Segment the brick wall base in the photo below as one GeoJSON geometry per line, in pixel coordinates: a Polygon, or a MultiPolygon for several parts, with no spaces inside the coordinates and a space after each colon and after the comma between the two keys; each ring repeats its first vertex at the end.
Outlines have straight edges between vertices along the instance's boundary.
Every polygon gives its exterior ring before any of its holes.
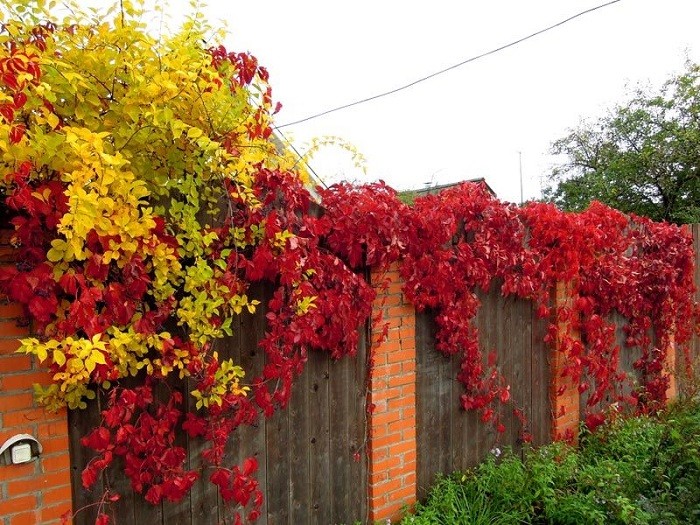
{"type": "MultiPolygon", "coordinates": [[[[44,452],[32,462],[18,465],[0,465],[0,525],[56,524],[63,513],[71,509],[70,466],[67,417],[65,411],[54,414],[48,413],[33,402],[33,383],[49,384],[50,376],[32,357],[14,353],[19,346],[19,338],[29,336],[29,327],[21,325],[22,310],[19,305],[10,303],[4,297],[0,298],[0,445],[15,434],[30,434],[41,443],[44,452]]],[[[1,232],[0,237],[0,264],[10,264],[12,255],[8,232],[1,232]]]]}

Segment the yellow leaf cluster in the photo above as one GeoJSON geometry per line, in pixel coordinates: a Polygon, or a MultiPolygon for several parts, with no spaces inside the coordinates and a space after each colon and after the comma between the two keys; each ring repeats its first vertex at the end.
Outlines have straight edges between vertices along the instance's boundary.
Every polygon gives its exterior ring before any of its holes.
{"type": "Polygon", "coordinates": [[[196,409],[206,408],[213,404],[221,405],[224,396],[228,394],[241,395],[245,396],[249,390],[249,387],[240,385],[240,381],[244,376],[244,372],[242,368],[234,364],[232,360],[227,360],[219,361],[217,352],[213,352],[212,358],[218,361],[218,366],[214,376],[214,384],[204,392],[196,389],[191,391],[191,395],[196,399],[196,409]]]}
{"type": "MultiPolygon", "coordinates": [[[[61,299],[55,322],[47,330],[48,340],[25,339],[20,350],[52,364],[56,384],[37,392],[47,406],[81,407],[93,394],[96,366],[110,363],[115,379],[144,373],[165,376],[175,371],[186,376],[191,353],[178,348],[164,360],[161,354],[170,336],[166,331],[146,336],[133,328],[148,310],[164,303],[172,304],[176,322],[205,355],[209,341],[232,334],[232,317],[254,311],[259,302],[247,297],[247,285],[228,288],[227,259],[235,251],[247,249],[266,238],[262,226],[233,227],[224,235],[213,230],[221,221],[222,203],[232,201],[253,211],[261,206],[252,185],[260,169],[298,170],[298,161],[272,138],[251,137],[250,126],[270,123],[271,115],[265,81],[258,77],[250,87],[241,87],[230,80],[237,73],[229,62],[216,67],[203,42],[213,45],[210,29],[198,18],[191,19],[174,35],[153,35],[141,21],[142,2],[116,2],[97,15],[68,0],[67,15],[40,45],[29,37],[40,22],[58,19],[52,1],[21,0],[0,3],[0,20],[5,30],[0,37],[0,60],[11,57],[11,43],[22,42],[18,58],[36,65],[42,70],[39,81],[21,78],[26,102],[11,122],[0,116],[0,180],[11,190],[11,176],[22,162],[31,162],[30,184],[57,179],[63,184],[69,208],[58,224],[45,258],[54,267],[54,279],[81,274],[91,257],[90,235],[107,241],[99,260],[116,275],[138,256],[149,276],[149,304],[142,305],[125,326],[112,326],[91,339],[81,333],[56,335],[55,325],[70,316],[71,299],[61,299]],[[14,144],[8,137],[18,121],[27,127],[25,135],[14,144]],[[158,232],[159,221],[166,226],[158,232]]],[[[202,407],[219,400],[226,392],[245,393],[239,383],[244,371],[229,361],[220,363],[216,388],[199,394],[202,407]]],[[[273,239],[276,252],[285,250],[293,233],[284,230],[273,239]]],[[[314,297],[299,297],[296,310],[303,313],[314,307],[314,297]]],[[[0,105],[13,101],[13,93],[0,84],[0,105]]],[[[106,284],[86,277],[88,285],[103,290],[106,284]]],[[[48,195],[37,192],[35,197],[48,203],[48,195]]]]}
{"type": "Polygon", "coordinates": [[[76,339],[69,337],[61,341],[50,339],[45,342],[41,342],[35,338],[27,338],[22,340],[18,352],[35,355],[41,363],[48,359],[58,367],[59,371],[52,376],[55,383],[46,390],[39,390],[40,400],[50,408],[57,408],[65,404],[72,409],[86,407],[82,397],[93,398],[95,393],[88,390],[88,384],[92,374],[97,366],[107,364],[106,357],[107,353],[106,344],[101,334],[95,336],[91,339],[84,338],[76,339]]]}

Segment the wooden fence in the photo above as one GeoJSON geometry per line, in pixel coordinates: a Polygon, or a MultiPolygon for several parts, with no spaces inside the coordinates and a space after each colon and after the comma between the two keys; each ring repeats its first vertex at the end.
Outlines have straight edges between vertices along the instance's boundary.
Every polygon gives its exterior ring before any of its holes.
{"type": "MultiPolygon", "coordinates": [[[[627,396],[639,385],[640,375],[633,363],[642,356],[642,350],[638,347],[629,347],[625,344],[626,336],[624,329],[626,322],[625,318],[615,312],[608,317],[608,321],[615,323],[615,344],[620,348],[618,366],[618,370],[625,373],[626,377],[622,382],[616,385],[618,389],[617,394],[627,396]]],[[[595,388],[596,382],[595,378],[586,374],[585,381],[589,383],[590,387],[580,395],[580,413],[579,417],[583,420],[589,412],[604,410],[616,401],[609,394],[605,396],[597,403],[591,406],[588,405],[588,401],[595,388]]]]}
{"type": "MultiPolygon", "coordinates": [[[[700,223],[691,225],[694,240],[695,262],[695,279],[694,281],[696,285],[695,298],[696,303],[700,304],[700,223]]],[[[690,345],[690,357],[697,362],[700,358],[700,333],[697,329],[696,331],[690,345]]],[[[683,359],[681,357],[677,362],[682,366],[683,364],[683,359]]]]}
{"type": "Polygon", "coordinates": [[[549,396],[550,381],[548,357],[549,347],[543,342],[548,322],[537,318],[531,302],[513,297],[503,298],[497,290],[487,294],[478,294],[482,304],[476,319],[476,325],[479,330],[479,343],[483,356],[495,350],[500,371],[511,386],[511,402],[501,415],[507,431],[500,435],[491,426],[481,422],[477,413],[461,410],[459,399],[464,387],[456,380],[460,363],[459,356],[448,358],[434,350],[434,316],[426,312],[417,316],[416,330],[417,344],[417,439],[418,459],[417,472],[419,497],[423,497],[433,482],[436,474],[462,470],[477,464],[494,448],[512,447],[519,450],[522,444],[520,438],[522,426],[513,414],[512,408],[523,410],[527,423],[526,430],[531,433],[534,446],[550,441],[552,419],[549,396]]]}
{"type": "MultiPolygon", "coordinates": [[[[372,398],[382,399],[382,412],[366,416],[368,336],[364,335],[357,357],[333,362],[324,354],[312,353],[303,374],[294,387],[290,406],[254,428],[239,428],[229,448],[231,464],[253,455],[261,467],[257,475],[266,500],[260,524],[348,524],[399,516],[401,506],[424,496],[436,473],[471,467],[484,458],[494,446],[519,448],[519,424],[509,410],[502,413],[507,430],[502,436],[478,420],[478,415],[461,410],[458,405],[462,387],[457,381],[458,358],[446,358],[434,350],[434,324],[430,314],[417,315],[404,299],[398,299],[405,307],[393,322],[386,348],[403,348],[396,357],[411,361],[396,365],[391,357],[380,370],[396,370],[391,377],[372,377],[372,398]],[[396,417],[411,419],[411,432],[398,431],[396,417]],[[397,384],[404,393],[394,398],[397,384]],[[400,474],[400,487],[391,481],[400,474]],[[352,458],[360,450],[360,462],[352,458]],[[415,397],[415,405],[404,404],[415,397]]],[[[560,364],[543,341],[547,322],[536,318],[530,302],[494,293],[480,294],[482,305],[476,320],[483,354],[496,350],[501,371],[510,384],[513,406],[524,410],[534,445],[548,442],[560,423],[561,396],[552,407],[552,392],[559,388],[560,364]]],[[[107,484],[124,496],[115,505],[116,524],[151,523],[155,525],[204,525],[222,522],[225,516],[216,488],[208,482],[206,471],[187,499],[177,505],[168,503],[153,507],[134,494],[117,468],[107,471],[91,493],[81,487],[80,473],[90,457],[79,443],[80,437],[99,421],[99,399],[88,410],[69,413],[73,507],[78,513],[75,524],[93,524],[97,507],[93,505],[107,484]]],[[[256,345],[265,332],[265,312],[262,307],[255,315],[242,315],[234,329],[236,336],[225,341],[218,350],[241,364],[252,378],[261,371],[266,359],[256,345]]],[[[584,405],[587,397],[576,392],[565,401],[572,407],[566,421],[567,428],[578,429],[579,407],[584,405]]],[[[188,467],[197,468],[199,442],[178,435],[179,443],[189,450],[188,467]]],[[[622,353],[621,368],[629,371],[636,356],[633,348],[622,353]]],[[[700,226],[693,226],[696,253],[700,253],[700,226]]],[[[691,345],[693,356],[700,356],[700,337],[696,336],[691,345]]],[[[400,293],[400,284],[397,280],[392,293],[400,293]]],[[[700,268],[696,267],[696,282],[700,283],[700,268]]],[[[621,341],[624,333],[618,330],[617,339],[621,341]]]]}
{"type": "MultiPolygon", "coordinates": [[[[638,347],[629,347],[625,344],[626,336],[624,329],[626,321],[620,314],[614,313],[607,319],[616,325],[615,340],[620,349],[618,369],[626,374],[628,378],[621,384],[620,394],[627,395],[638,385],[640,378],[640,373],[634,366],[634,362],[642,357],[642,350],[638,347]]],[[[696,327],[694,334],[686,345],[688,352],[686,353],[683,347],[677,345],[674,358],[669,363],[674,369],[673,382],[679,391],[687,390],[695,380],[692,376],[688,377],[687,362],[688,358],[696,371],[700,358],[700,327],[696,327]]],[[[695,295],[695,302],[700,304],[700,224],[689,225],[693,236],[693,243],[695,255],[695,268],[694,281],[696,286],[695,295]]],[[[589,376],[588,380],[592,387],[580,395],[580,414],[582,418],[590,410],[603,410],[614,401],[606,397],[593,407],[587,406],[587,402],[595,383],[589,376]]]]}
{"type": "MultiPolygon", "coordinates": [[[[319,352],[312,352],[302,375],[295,383],[290,405],[269,419],[261,419],[258,427],[241,427],[236,431],[227,451],[227,462],[238,464],[251,455],[258,459],[259,469],[256,475],[264,495],[264,506],[259,525],[295,523],[315,524],[352,523],[356,520],[364,521],[367,511],[367,458],[364,452],[366,429],[366,351],[363,337],[357,357],[334,361],[319,352]],[[360,461],[353,459],[356,452],[360,452],[360,461]]],[[[210,483],[205,469],[189,496],[177,504],[166,502],[154,507],[131,490],[129,483],[116,465],[108,470],[90,492],[81,487],[81,472],[90,457],[78,440],[99,421],[99,402],[95,401],[85,410],[71,411],[69,415],[74,510],[84,508],[73,521],[77,525],[93,525],[97,510],[96,502],[107,484],[123,496],[111,509],[116,524],[181,525],[214,525],[224,522],[226,510],[218,496],[217,487],[210,483]]],[[[234,336],[223,341],[218,350],[223,359],[230,357],[243,366],[250,378],[262,373],[265,357],[257,345],[265,330],[265,308],[259,308],[255,315],[239,315],[239,325],[234,327],[234,336]]],[[[201,440],[191,440],[184,434],[177,437],[178,443],[188,450],[188,467],[199,467],[201,440]]]]}

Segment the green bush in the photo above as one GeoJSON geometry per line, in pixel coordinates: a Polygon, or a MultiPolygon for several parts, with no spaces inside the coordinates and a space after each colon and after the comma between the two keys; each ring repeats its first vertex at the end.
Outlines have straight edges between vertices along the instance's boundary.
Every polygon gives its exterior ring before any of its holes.
{"type": "Polygon", "coordinates": [[[658,418],[644,417],[620,418],[602,427],[594,434],[583,432],[580,449],[576,450],[557,442],[525,453],[523,459],[507,450],[499,459],[492,456],[479,466],[466,472],[439,477],[425,502],[417,504],[414,514],[405,516],[401,525],[464,524],[519,524],[578,525],[582,524],[659,525],[676,525],[700,522],[700,404],[686,403],[671,408],[658,418]]]}
{"type": "Polygon", "coordinates": [[[663,417],[665,425],[660,442],[659,453],[654,464],[654,491],[651,502],[659,518],[651,523],[672,525],[684,523],[700,523],[700,409],[697,404],[673,406],[663,417]]]}

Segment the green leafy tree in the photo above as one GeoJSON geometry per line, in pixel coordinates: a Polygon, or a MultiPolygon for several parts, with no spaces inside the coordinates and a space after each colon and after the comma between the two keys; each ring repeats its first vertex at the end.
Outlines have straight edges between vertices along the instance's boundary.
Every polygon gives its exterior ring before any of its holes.
{"type": "Polygon", "coordinates": [[[579,211],[586,208],[591,201],[597,200],[625,212],[677,223],[700,222],[700,84],[700,65],[688,63],[683,73],[668,80],[656,94],[638,88],[626,104],[617,106],[597,121],[586,121],[567,135],[553,143],[552,152],[566,159],[548,176],[548,186],[544,192],[545,199],[555,203],[567,210],[579,211]]]}

